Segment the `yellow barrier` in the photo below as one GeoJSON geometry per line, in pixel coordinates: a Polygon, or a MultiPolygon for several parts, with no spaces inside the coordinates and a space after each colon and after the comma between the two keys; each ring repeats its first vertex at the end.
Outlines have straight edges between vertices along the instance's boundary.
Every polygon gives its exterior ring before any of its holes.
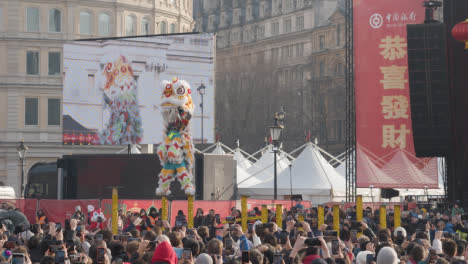
{"type": "Polygon", "coordinates": [[[381,204],[379,212],[380,220],[379,218],[380,222],[380,228],[387,228],[386,213],[386,208],[383,204],[382,206],[381,204]]]}
{"type": "MultiPolygon", "coordinates": [[[[298,217],[298,222],[300,223],[304,221],[304,215],[303,214],[299,214],[298,217]]],[[[305,230],[301,227],[296,228],[299,230],[297,231],[301,231],[305,230]]]]}
{"type": "Polygon", "coordinates": [[[318,208],[318,227],[319,227],[324,224],[324,209],[323,205],[319,205],[318,208]]]}
{"type": "Polygon", "coordinates": [[[357,195],[356,200],[356,220],[359,222],[361,222],[363,218],[363,204],[362,195],[357,195]]]}
{"type": "Polygon", "coordinates": [[[262,205],[261,218],[262,223],[264,223],[264,224],[268,222],[268,210],[266,205],[262,205]]]}
{"type": "Polygon", "coordinates": [[[193,228],[194,226],[194,218],[193,209],[194,203],[193,205],[194,199],[195,198],[191,195],[189,195],[188,198],[188,228],[193,228]]]}
{"type": "Polygon", "coordinates": [[[394,227],[396,228],[401,226],[401,209],[400,205],[395,205],[394,208],[394,227]]]}
{"type": "Polygon", "coordinates": [[[333,205],[333,228],[336,232],[337,231],[339,237],[339,222],[340,224],[339,217],[339,206],[337,205],[333,205]]]}
{"type": "Polygon", "coordinates": [[[241,223],[242,229],[245,233],[246,232],[248,227],[247,222],[247,196],[242,196],[241,199],[241,223]]]}
{"type": "Polygon", "coordinates": [[[168,218],[168,205],[167,198],[168,197],[164,196],[162,198],[162,209],[161,207],[162,211],[161,216],[162,216],[162,220],[166,220],[167,222],[168,218]]]}
{"type": "Polygon", "coordinates": [[[282,212],[283,214],[282,205],[280,204],[276,204],[276,223],[279,228],[282,228],[282,212]]]}
{"type": "Polygon", "coordinates": [[[118,217],[119,219],[118,212],[118,188],[114,187],[112,189],[112,231],[114,235],[117,235],[118,233],[118,217]]]}

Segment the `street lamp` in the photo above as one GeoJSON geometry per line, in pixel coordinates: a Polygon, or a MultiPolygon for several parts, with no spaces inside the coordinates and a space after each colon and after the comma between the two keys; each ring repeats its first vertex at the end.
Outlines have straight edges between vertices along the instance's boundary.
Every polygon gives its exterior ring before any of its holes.
{"type": "Polygon", "coordinates": [[[201,101],[200,105],[202,117],[201,115],[201,133],[202,143],[204,143],[204,107],[204,97],[206,89],[206,88],[202,82],[201,82],[200,86],[197,89],[197,90],[201,96],[201,101]]]}
{"type": "Polygon", "coordinates": [[[26,157],[26,154],[29,148],[28,147],[24,145],[24,140],[22,140],[17,148],[18,154],[21,164],[21,177],[20,184],[21,182],[20,193],[20,197],[23,198],[24,196],[24,161],[26,157]]]}
{"type": "Polygon", "coordinates": [[[277,154],[279,150],[279,141],[282,129],[284,128],[283,121],[285,116],[285,112],[283,111],[283,107],[281,107],[280,113],[276,112],[275,115],[274,119],[274,123],[270,128],[270,135],[272,139],[273,144],[274,162],[274,198],[276,201],[277,197],[277,154]]]}

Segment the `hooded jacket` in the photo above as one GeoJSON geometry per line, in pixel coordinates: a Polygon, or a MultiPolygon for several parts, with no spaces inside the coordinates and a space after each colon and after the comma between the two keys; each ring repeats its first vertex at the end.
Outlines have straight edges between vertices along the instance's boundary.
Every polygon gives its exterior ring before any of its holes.
{"type": "Polygon", "coordinates": [[[152,263],[159,262],[166,262],[170,264],[177,264],[178,260],[177,256],[174,250],[168,241],[162,241],[156,248],[154,252],[153,256],[151,260],[152,263]]]}

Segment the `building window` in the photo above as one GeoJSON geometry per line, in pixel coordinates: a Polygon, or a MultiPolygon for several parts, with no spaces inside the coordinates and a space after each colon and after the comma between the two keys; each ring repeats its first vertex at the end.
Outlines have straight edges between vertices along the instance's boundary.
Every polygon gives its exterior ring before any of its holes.
{"type": "Polygon", "coordinates": [[[342,75],[343,73],[343,65],[342,63],[338,63],[336,66],[336,74],[338,75],[342,75]]]}
{"type": "Polygon", "coordinates": [[[296,45],[296,57],[298,57],[303,56],[304,50],[304,43],[300,43],[296,45]]]}
{"type": "Polygon", "coordinates": [[[319,46],[320,50],[323,50],[325,46],[325,36],[321,35],[323,36],[319,36],[319,46]]]}
{"type": "Polygon", "coordinates": [[[160,27],[160,33],[162,34],[166,34],[167,32],[167,23],[164,21],[163,21],[159,24],[161,24],[160,27]]]}
{"type": "Polygon", "coordinates": [[[88,93],[92,94],[95,93],[95,75],[93,74],[88,74],[88,93]]]}
{"type": "Polygon", "coordinates": [[[53,99],[49,98],[48,101],[48,125],[51,126],[59,126],[60,124],[61,113],[60,108],[60,99],[53,99]]]}
{"type": "Polygon", "coordinates": [[[294,54],[293,49],[294,51],[294,46],[293,45],[289,45],[289,57],[293,57],[293,52],[294,54]]]}
{"type": "Polygon", "coordinates": [[[80,13],[80,24],[79,22],[80,31],[79,29],[80,34],[89,35],[91,34],[91,15],[89,12],[83,11],[81,12],[80,13]]]}
{"type": "Polygon", "coordinates": [[[109,15],[105,13],[101,13],[98,17],[98,31],[99,35],[104,36],[109,36],[111,32],[110,27],[110,17],[109,15]]]}
{"type": "Polygon", "coordinates": [[[26,73],[29,75],[38,75],[39,73],[39,52],[37,51],[29,51],[27,52],[26,65],[26,73]]]}
{"type": "Polygon", "coordinates": [[[284,33],[290,33],[292,30],[292,26],[291,19],[289,18],[287,19],[284,20],[283,30],[284,28],[284,33]]]}
{"type": "Polygon", "coordinates": [[[148,35],[149,33],[149,22],[148,18],[142,18],[141,22],[140,29],[142,35],[148,35]]]}
{"type": "Polygon", "coordinates": [[[48,57],[48,75],[60,75],[61,71],[61,56],[60,52],[49,52],[48,57]]]}
{"type": "Polygon", "coordinates": [[[175,30],[176,26],[174,23],[171,23],[170,26],[170,33],[175,33],[176,29],[175,30]]]}
{"type": "Polygon", "coordinates": [[[296,20],[296,31],[300,31],[304,29],[304,16],[299,16],[301,17],[297,17],[296,20]]]}
{"type": "Polygon", "coordinates": [[[126,18],[126,35],[129,36],[133,36],[137,34],[137,24],[136,20],[137,20],[136,16],[132,15],[127,15],[126,18]]]}
{"type": "Polygon", "coordinates": [[[30,32],[39,32],[40,19],[39,12],[39,8],[34,7],[30,7],[28,8],[27,9],[27,31],[30,32]]]}
{"type": "Polygon", "coordinates": [[[37,126],[38,124],[38,98],[25,98],[25,125],[37,126]]]}
{"type": "Polygon", "coordinates": [[[61,11],[57,9],[50,9],[49,12],[49,32],[61,32],[61,11]]]}
{"type": "Polygon", "coordinates": [[[279,22],[273,22],[271,25],[271,34],[274,36],[279,34],[279,22]]]}
{"type": "Polygon", "coordinates": [[[340,46],[341,40],[341,29],[340,24],[337,25],[336,38],[337,42],[337,46],[340,46]]]}
{"type": "Polygon", "coordinates": [[[320,73],[319,71],[320,77],[323,77],[325,73],[325,69],[324,62],[320,62],[320,73]]]}

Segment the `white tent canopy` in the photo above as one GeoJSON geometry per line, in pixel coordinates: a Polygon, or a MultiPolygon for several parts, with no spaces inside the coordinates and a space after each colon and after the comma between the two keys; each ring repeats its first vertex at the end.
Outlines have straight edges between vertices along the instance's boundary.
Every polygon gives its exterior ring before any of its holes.
{"type": "MultiPolygon", "coordinates": [[[[300,155],[291,163],[291,170],[285,169],[278,173],[277,191],[279,196],[292,195],[302,195],[304,200],[309,200],[315,203],[321,203],[330,201],[333,196],[345,196],[345,180],[325,159],[317,149],[311,143],[307,143],[300,155]]],[[[273,195],[272,191],[274,187],[274,178],[272,173],[270,177],[251,177],[255,179],[249,179],[248,184],[240,183],[238,193],[260,198],[269,198],[273,195]]],[[[278,168],[285,168],[278,164],[278,168]]],[[[262,162],[263,156],[258,162],[262,162]]],[[[268,150],[264,155],[268,155],[268,150]]],[[[247,172],[251,172],[251,169],[247,172]]]]}
{"type": "MultiPolygon", "coordinates": [[[[274,178],[274,156],[272,146],[269,146],[260,159],[256,162],[249,168],[245,171],[249,174],[249,179],[240,180],[238,175],[238,187],[240,195],[268,195],[272,194],[273,186],[267,187],[264,186],[265,183],[274,178]]],[[[290,162],[286,156],[281,152],[277,155],[277,171],[278,175],[289,167],[290,162]]]]}
{"type": "Polygon", "coordinates": [[[240,149],[238,148],[234,150],[234,160],[236,160],[238,168],[243,168],[241,169],[246,170],[248,169],[252,166],[252,162],[251,162],[242,154],[240,149]]]}

